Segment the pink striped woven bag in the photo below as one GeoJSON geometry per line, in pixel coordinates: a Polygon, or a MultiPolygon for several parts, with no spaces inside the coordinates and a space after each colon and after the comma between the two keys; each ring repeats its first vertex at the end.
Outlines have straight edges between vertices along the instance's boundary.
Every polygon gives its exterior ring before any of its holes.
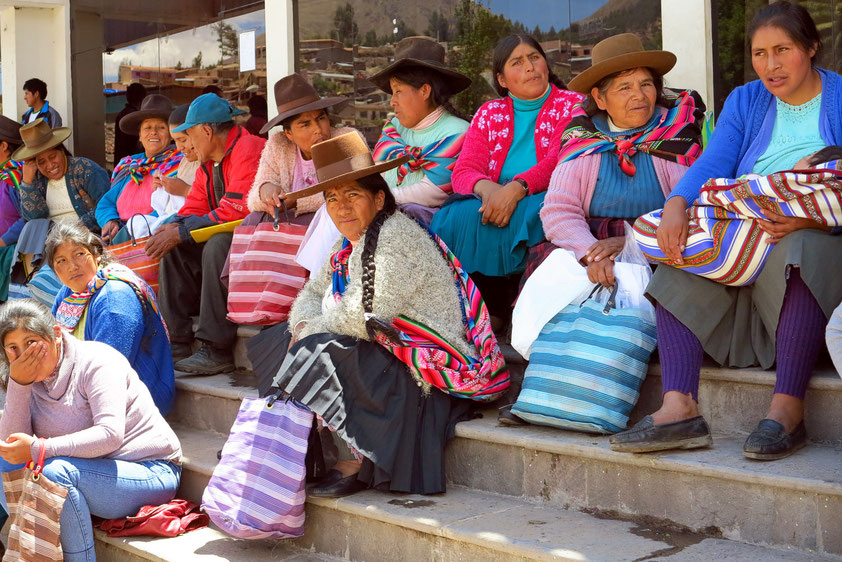
{"type": "Polygon", "coordinates": [[[292,303],[308,278],[308,271],[294,261],[308,226],[279,222],[276,229],[271,221],[264,221],[257,224],[242,224],[235,229],[229,255],[228,306],[228,319],[234,323],[243,324],[274,325],[287,320],[292,303]]]}

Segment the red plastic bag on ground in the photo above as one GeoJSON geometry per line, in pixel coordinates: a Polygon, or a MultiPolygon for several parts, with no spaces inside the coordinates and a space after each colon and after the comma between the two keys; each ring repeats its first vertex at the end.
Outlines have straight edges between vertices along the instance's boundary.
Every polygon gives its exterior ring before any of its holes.
{"type": "Polygon", "coordinates": [[[208,515],[199,511],[199,506],[186,500],[174,499],[167,504],[156,506],[143,506],[136,516],[119,519],[104,520],[98,525],[102,530],[106,531],[109,537],[144,536],[174,537],[196,529],[206,527],[210,521],[208,515]]]}

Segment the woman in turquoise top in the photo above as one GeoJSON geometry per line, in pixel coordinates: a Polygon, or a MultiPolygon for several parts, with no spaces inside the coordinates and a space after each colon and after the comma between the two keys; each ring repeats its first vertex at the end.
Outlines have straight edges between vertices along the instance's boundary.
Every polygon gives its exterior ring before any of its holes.
{"type": "MultiPolygon", "coordinates": [[[[837,282],[842,266],[842,238],[830,234],[825,226],[808,219],[787,218],[767,211],[768,220],[760,223],[775,245],[757,281],[751,286],[729,287],[669,266],[658,266],[646,293],[657,302],[657,327],[664,397],[662,407],[629,430],[611,437],[612,450],[636,452],[709,446],[712,442],[709,426],[699,412],[698,393],[701,363],[705,352],[720,364],[735,367],[760,366],[767,369],[776,365],[776,383],[770,408],[743,445],[744,457],[759,460],[783,459],[805,445],[804,398],[819,353],[824,346],[824,330],[828,317],[842,299],[842,283],[837,282]]],[[[842,139],[842,77],[814,66],[821,49],[821,38],[806,8],[783,1],[764,7],[753,19],[748,29],[752,66],[761,79],[744,85],[730,94],[706,150],[678,183],[668,199],[657,235],[660,248],[675,264],[681,264],[688,228],[687,206],[697,199],[700,187],[711,177],[735,177],[751,172],[763,174],[794,168],[796,161],[825,145],[838,145],[842,139]]]]}
{"type": "Polygon", "coordinates": [[[410,155],[408,163],[382,174],[402,210],[428,224],[434,214],[452,192],[451,172],[456,159],[461,151],[468,124],[449,103],[450,97],[470,86],[472,80],[444,66],[445,49],[434,40],[422,37],[408,37],[399,42],[395,49],[395,62],[369,79],[392,97],[390,103],[396,116],[385,124],[373,154],[375,161],[383,162],[410,155]]]}
{"type": "Polygon", "coordinates": [[[452,176],[454,194],[434,217],[431,227],[457,256],[480,288],[499,328],[510,314],[520,274],[524,271],[527,248],[542,241],[544,236],[538,213],[557,160],[562,132],[569,121],[573,106],[582,100],[581,95],[564,89],[564,84],[549,68],[543,49],[534,38],[524,35],[512,35],[501,40],[495,48],[492,64],[496,90],[503,97],[486,103],[475,113],[452,176]]]}

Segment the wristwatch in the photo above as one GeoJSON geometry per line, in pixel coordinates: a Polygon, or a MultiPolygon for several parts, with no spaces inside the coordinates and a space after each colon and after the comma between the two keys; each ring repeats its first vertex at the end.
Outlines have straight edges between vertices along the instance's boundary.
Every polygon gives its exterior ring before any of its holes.
{"type": "Polygon", "coordinates": [[[527,182],[522,178],[516,178],[514,181],[521,184],[525,192],[527,193],[529,192],[529,188],[527,182]]]}

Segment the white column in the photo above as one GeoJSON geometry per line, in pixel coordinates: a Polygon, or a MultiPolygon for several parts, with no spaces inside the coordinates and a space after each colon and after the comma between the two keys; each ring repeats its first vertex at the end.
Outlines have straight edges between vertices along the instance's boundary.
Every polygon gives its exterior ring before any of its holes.
{"type": "Polygon", "coordinates": [[[265,5],[266,44],[267,58],[267,100],[270,119],[277,115],[277,104],[274,97],[274,84],[280,79],[294,72],[295,67],[294,30],[293,0],[266,0],[265,5]]]}
{"type": "MultiPolygon", "coordinates": [[[[72,90],[70,67],[70,19],[69,0],[45,0],[36,2],[0,0],[0,51],[2,55],[2,74],[3,114],[17,121],[27,108],[23,99],[22,85],[27,79],[37,77],[47,83],[49,103],[61,114],[64,126],[72,126],[73,117],[71,108],[72,90]]],[[[72,151],[72,136],[67,145],[72,151]]]]}
{"type": "Polygon", "coordinates": [[[677,57],[677,64],[665,77],[665,85],[672,87],[689,88],[697,90],[709,109],[713,108],[714,95],[713,88],[713,70],[711,4],[709,0],[661,0],[662,43],[663,49],[674,53],[677,57]]]}

